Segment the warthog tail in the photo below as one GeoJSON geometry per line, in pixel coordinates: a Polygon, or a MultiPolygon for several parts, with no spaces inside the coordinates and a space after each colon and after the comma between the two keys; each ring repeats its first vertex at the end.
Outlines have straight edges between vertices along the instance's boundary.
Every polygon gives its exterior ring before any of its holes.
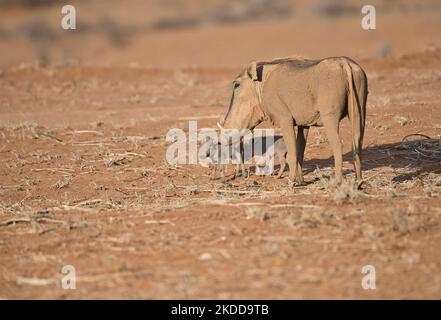
{"type": "Polygon", "coordinates": [[[359,86],[356,85],[354,79],[354,71],[351,65],[348,61],[344,61],[343,66],[346,72],[349,90],[348,95],[348,114],[351,122],[352,130],[352,147],[357,178],[357,180],[361,181],[361,154],[365,123],[365,106],[367,91],[365,84],[362,79],[357,78],[359,86]]]}

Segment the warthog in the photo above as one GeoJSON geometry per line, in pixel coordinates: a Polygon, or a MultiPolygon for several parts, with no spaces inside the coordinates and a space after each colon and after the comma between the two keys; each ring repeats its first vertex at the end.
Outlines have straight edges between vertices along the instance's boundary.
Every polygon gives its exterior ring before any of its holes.
{"type": "Polygon", "coordinates": [[[367,78],[361,67],[351,59],[346,57],[332,57],[319,60],[311,60],[300,58],[287,58],[261,62],[252,62],[233,82],[233,91],[228,112],[218,125],[222,129],[254,129],[258,124],[267,119],[281,128],[288,153],[287,158],[289,166],[289,179],[295,184],[304,184],[302,170],[304,151],[310,126],[324,126],[326,134],[332,148],[335,164],[335,175],[338,183],[342,178],[342,147],[339,135],[339,123],[348,114],[352,127],[352,142],[355,170],[357,180],[360,184],[362,179],[361,166],[361,151],[365,125],[366,103],[368,91],[367,78]],[[297,125],[297,136],[295,131],[297,125]]]}
{"type": "MultiPolygon", "coordinates": [[[[268,141],[267,137],[258,137],[245,142],[240,140],[239,152],[241,153],[237,157],[241,163],[236,164],[235,172],[233,176],[233,179],[238,176],[243,175],[248,177],[249,173],[245,169],[244,163],[252,160],[248,158],[245,160],[244,144],[250,143],[251,152],[250,156],[251,158],[257,155],[267,157],[267,158],[273,156],[268,154],[270,145],[268,141]],[[254,147],[255,139],[262,139],[261,144],[261,150],[257,151],[254,147]]],[[[216,146],[213,142],[208,150],[207,148],[206,157],[211,159],[211,163],[209,165],[212,180],[216,178],[216,172],[219,167],[220,169],[222,179],[225,179],[225,164],[221,164],[221,145],[216,146]]],[[[285,170],[287,163],[286,154],[287,156],[287,150],[282,136],[278,135],[272,137],[274,149],[273,147],[274,156],[279,160],[280,168],[276,178],[280,178],[285,170]]],[[[256,163],[256,166],[265,166],[260,163],[256,163]]]]}

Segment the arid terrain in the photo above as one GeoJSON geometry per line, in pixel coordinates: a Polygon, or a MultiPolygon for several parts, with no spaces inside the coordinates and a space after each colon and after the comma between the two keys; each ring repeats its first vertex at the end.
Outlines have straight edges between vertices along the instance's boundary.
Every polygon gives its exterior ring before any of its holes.
{"type": "Polygon", "coordinates": [[[362,1],[272,1],[187,1],[108,1],[72,1],[77,10],[77,30],[61,30],[61,6],[58,2],[35,6],[1,4],[0,14],[0,298],[5,299],[165,299],[364,299],[441,298],[441,7],[438,1],[373,1],[377,8],[377,30],[363,30],[360,25],[362,1]],[[169,145],[164,136],[172,128],[188,129],[188,120],[198,120],[198,128],[214,128],[221,114],[227,111],[231,93],[231,82],[249,61],[296,54],[312,58],[337,55],[352,56],[368,74],[369,91],[363,161],[365,183],[361,191],[354,188],[349,120],[342,121],[345,183],[337,187],[332,184],[333,157],[322,128],[312,128],[306,149],[305,186],[289,188],[286,172],[283,178],[251,175],[248,179],[210,180],[208,169],[198,165],[168,165],[164,156],[169,145]],[[76,290],[65,290],[60,285],[64,265],[72,265],[76,271],[76,290]],[[365,264],[376,268],[376,290],[365,290],[360,286],[365,264]]]}

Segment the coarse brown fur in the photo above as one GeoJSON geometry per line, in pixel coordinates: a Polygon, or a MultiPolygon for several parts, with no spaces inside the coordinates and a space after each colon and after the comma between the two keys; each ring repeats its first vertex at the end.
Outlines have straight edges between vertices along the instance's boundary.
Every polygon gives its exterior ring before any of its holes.
{"type": "Polygon", "coordinates": [[[339,123],[345,116],[349,116],[352,126],[352,139],[354,159],[354,165],[357,179],[360,183],[362,179],[361,168],[361,153],[365,122],[366,104],[368,89],[367,78],[364,71],[358,64],[348,57],[332,57],[319,60],[311,60],[300,58],[286,58],[263,62],[252,62],[244,72],[233,81],[233,92],[229,109],[225,119],[220,123],[221,127],[228,129],[234,128],[239,130],[252,129],[264,120],[269,119],[277,126],[281,128],[288,152],[287,158],[290,170],[289,178],[296,184],[303,184],[302,168],[304,151],[310,126],[324,126],[326,134],[333,152],[335,164],[335,175],[338,182],[342,180],[342,149],[339,133],[339,123]],[[297,135],[294,127],[298,128],[297,135]]]}

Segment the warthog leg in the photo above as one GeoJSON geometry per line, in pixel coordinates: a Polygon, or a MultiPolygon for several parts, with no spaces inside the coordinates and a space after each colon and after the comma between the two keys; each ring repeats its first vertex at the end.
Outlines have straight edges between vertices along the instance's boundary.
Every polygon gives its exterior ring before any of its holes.
{"type": "Polygon", "coordinates": [[[235,167],[235,171],[233,177],[234,180],[237,177],[241,176],[241,169],[240,164],[237,164],[235,167]]]}
{"type": "Polygon", "coordinates": [[[237,177],[242,176],[246,178],[247,178],[245,166],[243,162],[240,162],[242,163],[236,165],[235,172],[233,178],[234,180],[237,177]]]}
{"type": "Polygon", "coordinates": [[[215,180],[217,178],[216,175],[216,174],[218,167],[220,168],[221,176],[222,179],[225,180],[225,165],[221,164],[211,164],[210,167],[211,172],[211,176],[210,178],[211,180],[215,180]]]}
{"type": "Polygon", "coordinates": [[[339,120],[337,116],[331,115],[322,116],[322,119],[325,131],[331,147],[332,148],[335,164],[335,175],[336,183],[341,183],[342,179],[342,146],[339,135],[339,120]]]}
{"type": "Polygon", "coordinates": [[[226,181],[225,174],[225,166],[227,165],[221,164],[220,166],[221,176],[223,181],[226,181]]]}
{"type": "Polygon", "coordinates": [[[210,179],[212,180],[216,179],[216,173],[217,165],[215,164],[210,164],[210,179]]]}
{"type": "Polygon", "coordinates": [[[305,126],[298,126],[297,143],[297,152],[298,168],[299,172],[302,172],[304,156],[304,153],[306,145],[308,135],[309,131],[309,127],[305,126]]]}
{"type": "Polygon", "coordinates": [[[280,162],[280,168],[278,173],[276,177],[278,179],[280,179],[282,176],[285,170],[287,162],[285,156],[285,155],[278,154],[279,164],[280,162]]]}
{"type": "Polygon", "coordinates": [[[286,120],[282,123],[280,125],[283,135],[287,151],[287,160],[289,167],[289,178],[294,185],[302,185],[304,182],[302,173],[299,169],[297,155],[297,146],[295,128],[292,122],[291,118],[290,121],[286,121],[286,120]]]}

